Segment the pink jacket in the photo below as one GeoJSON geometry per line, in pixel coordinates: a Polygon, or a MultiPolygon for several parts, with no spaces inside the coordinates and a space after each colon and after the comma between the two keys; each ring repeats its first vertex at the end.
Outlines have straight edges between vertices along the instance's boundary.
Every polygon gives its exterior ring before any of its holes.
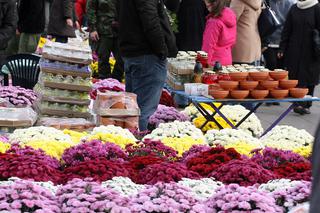
{"type": "Polygon", "coordinates": [[[236,15],[232,10],[228,8],[224,8],[220,16],[218,17],[214,17],[211,15],[208,16],[207,19],[206,27],[204,32],[202,50],[208,53],[208,63],[213,66],[215,62],[219,60],[222,65],[232,65],[232,47],[236,41],[236,15]]]}

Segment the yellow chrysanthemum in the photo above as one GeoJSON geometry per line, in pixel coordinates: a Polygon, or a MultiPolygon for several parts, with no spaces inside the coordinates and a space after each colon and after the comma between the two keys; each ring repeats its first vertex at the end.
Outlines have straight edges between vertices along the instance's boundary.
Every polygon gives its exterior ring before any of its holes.
{"type": "Polygon", "coordinates": [[[245,155],[249,157],[253,156],[252,155],[251,151],[260,147],[254,146],[254,145],[243,142],[234,142],[236,143],[232,143],[225,146],[225,148],[233,148],[239,153],[243,155],[245,155]]]}
{"type": "Polygon", "coordinates": [[[51,141],[31,141],[20,145],[23,146],[21,147],[27,146],[31,147],[35,149],[42,149],[46,154],[59,160],[61,159],[62,155],[66,149],[71,147],[73,145],[67,142],[51,141]]]}
{"type": "Polygon", "coordinates": [[[306,158],[309,158],[311,155],[312,151],[312,147],[310,146],[302,146],[304,147],[297,148],[292,151],[306,158]]]}
{"type": "Polygon", "coordinates": [[[181,155],[186,151],[188,151],[193,145],[197,145],[204,144],[206,143],[202,140],[200,139],[194,139],[191,137],[185,137],[181,138],[165,138],[161,140],[163,144],[176,150],[179,156],[183,156],[181,155]]]}
{"type": "MultiPolygon", "coordinates": [[[[208,122],[204,128],[201,130],[204,132],[206,132],[210,130],[215,129],[219,130],[219,128],[215,122],[208,122]]],[[[198,117],[199,118],[194,119],[193,124],[198,128],[199,128],[205,123],[206,119],[202,116],[198,117]]],[[[218,122],[223,128],[223,129],[230,128],[231,128],[229,124],[221,117],[219,116],[215,116],[215,118],[218,122]]],[[[230,122],[234,125],[235,125],[233,121],[229,119],[230,122]]]]}
{"type": "Polygon", "coordinates": [[[11,148],[11,145],[7,143],[5,143],[0,141],[0,153],[4,153],[11,148]]]}
{"type": "Polygon", "coordinates": [[[87,140],[100,140],[104,142],[108,142],[113,143],[119,146],[124,149],[127,146],[125,145],[131,144],[135,142],[133,139],[130,139],[120,135],[109,134],[105,133],[99,133],[95,135],[88,136],[87,140]]]}
{"type": "Polygon", "coordinates": [[[79,132],[66,129],[62,132],[65,134],[69,135],[74,143],[80,143],[81,139],[88,135],[88,133],[86,132],[79,132]]]}

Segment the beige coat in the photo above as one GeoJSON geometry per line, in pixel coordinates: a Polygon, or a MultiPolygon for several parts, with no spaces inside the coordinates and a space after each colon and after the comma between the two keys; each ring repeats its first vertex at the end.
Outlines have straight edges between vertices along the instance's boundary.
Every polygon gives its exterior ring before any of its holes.
{"type": "Polygon", "coordinates": [[[257,26],[258,19],[261,13],[261,9],[262,1],[260,0],[232,0],[230,6],[236,14],[237,18],[237,40],[236,44],[233,49],[233,62],[249,63],[253,63],[255,61],[260,59],[261,55],[261,42],[258,30],[258,24],[257,26]]]}

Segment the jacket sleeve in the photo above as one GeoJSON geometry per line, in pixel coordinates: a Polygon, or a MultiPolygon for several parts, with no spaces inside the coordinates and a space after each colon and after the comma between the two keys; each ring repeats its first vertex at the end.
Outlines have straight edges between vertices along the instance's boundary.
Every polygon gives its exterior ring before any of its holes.
{"type": "Polygon", "coordinates": [[[168,10],[172,11],[173,12],[177,12],[179,10],[180,2],[182,1],[178,0],[164,0],[164,3],[168,10]]]}
{"type": "Polygon", "coordinates": [[[74,16],[73,13],[74,8],[73,5],[74,4],[72,0],[63,0],[63,14],[65,19],[71,18],[72,20],[74,16]]]}
{"type": "Polygon", "coordinates": [[[237,22],[244,11],[244,3],[243,3],[239,0],[232,0],[230,6],[231,9],[235,12],[237,20],[237,22]]]}
{"type": "Polygon", "coordinates": [[[97,18],[96,14],[97,8],[97,0],[87,0],[87,12],[88,26],[91,32],[97,31],[97,18]]]}
{"type": "Polygon", "coordinates": [[[293,9],[292,7],[288,14],[284,26],[281,37],[280,47],[280,51],[283,53],[285,52],[288,46],[288,41],[289,43],[290,36],[292,32],[292,9],[293,9]]]}
{"type": "Polygon", "coordinates": [[[204,33],[203,38],[202,50],[208,53],[208,57],[211,61],[214,50],[214,49],[217,45],[218,40],[220,35],[221,29],[221,28],[217,22],[215,21],[209,21],[206,26],[204,33]]]}
{"type": "Polygon", "coordinates": [[[158,12],[158,8],[161,4],[158,3],[158,0],[134,0],[138,11],[140,20],[142,24],[143,30],[150,45],[151,45],[153,53],[159,56],[167,56],[168,52],[168,50],[166,46],[165,39],[160,22],[160,18],[158,12]]]}
{"type": "Polygon", "coordinates": [[[8,2],[8,9],[6,14],[4,14],[3,18],[3,22],[1,27],[0,28],[0,41],[2,47],[4,45],[2,44],[7,44],[7,43],[14,34],[17,27],[17,12],[16,1],[12,1],[14,0],[8,2]]]}

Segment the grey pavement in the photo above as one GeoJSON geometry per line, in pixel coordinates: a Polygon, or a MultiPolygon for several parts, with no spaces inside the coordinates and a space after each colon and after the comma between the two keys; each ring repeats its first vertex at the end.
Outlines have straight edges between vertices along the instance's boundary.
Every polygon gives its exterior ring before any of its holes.
{"type": "MultiPolygon", "coordinates": [[[[280,125],[289,125],[295,127],[299,129],[303,129],[307,130],[310,134],[315,135],[315,132],[320,121],[320,102],[315,102],[312,107],[311,110],[311,114],[309,115],[304,115],[302,116],[297,114],[293,112],[290,112],[287,117],[284,118],[280,123],[280,125]]],[[[281,103],[281,105],[279,106],[262,106],[257,110],[256,114],[261,121],[262,123],[263,128],[266,129],[272,124],[272,122],[276,120],[280,114],[286,110],[289,105],[289,103],[281,103]]],[[[320,97],[320,87],[317,87],[315,93],[315,97],[320,97]]]]}

